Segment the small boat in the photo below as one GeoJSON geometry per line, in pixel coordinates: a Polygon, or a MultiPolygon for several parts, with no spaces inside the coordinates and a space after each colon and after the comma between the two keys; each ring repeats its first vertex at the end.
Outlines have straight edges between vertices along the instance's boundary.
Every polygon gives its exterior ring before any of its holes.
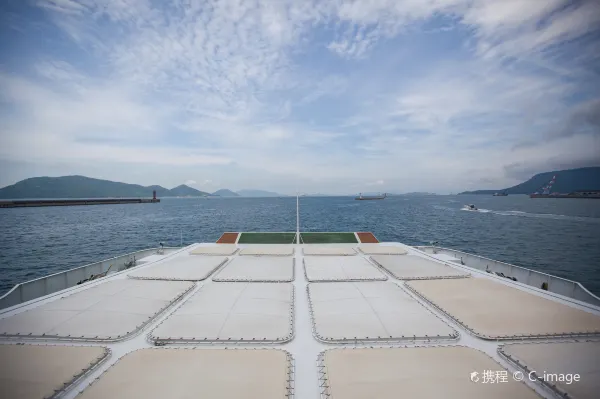
{"type": "Polygon", "coordinates": [[[355,197],[355,200],[382,200],[386,198],[387,196],[387,194],[385,193],[381,196],[363,196],[360,192],[358,197],[355,197]]]}
{"type": "Polygon", "coordinates": [[[508,193],[505,191],[501,192],[497,192],[492,195],[494,196],[508,196],[508,193]]]}
{"type": "Polygon", "coordinates": [[[471,204],[468,204],[464,205],[463,209],[471,211],[478,211],[478,209],[475,205],[471,204]]]}

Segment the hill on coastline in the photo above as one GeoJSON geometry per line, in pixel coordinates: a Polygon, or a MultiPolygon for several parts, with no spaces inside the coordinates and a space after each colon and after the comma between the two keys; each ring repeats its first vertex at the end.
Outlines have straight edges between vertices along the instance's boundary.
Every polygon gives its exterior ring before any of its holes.
{"type": "Polygon", "coordinates": [[[239,197],[239,194],[236,193],[228,189],[221,189],[215,192],[211,194],[215,196],[226,197],[239,197]]]}
{"type": "Polygon", "coordinates": [[[169,195],[172,196],[203,196],[210,195],[209,193],[203,192],[188,186],[184,184],[183,184],[169,190],[169,195]]]}
{"type": "Polygon", "coordinates": [[[195,189],[185,185],[181,185],[170,190],[159,185],[145,186],[137,185],[79,176],[65,176],[61,177],[37,177],[26,179],[9,186],[0,189],[0,199],[27,199],[50,198],[90,198],[131,197],[135,198],[142,197],[152,197],[153,191],[156,191],[157,197],[178,196],[204,196],[210,194],[195,189]]]}
{"type": "Polygon", "coordinates": [[[537,174],[525,182],[509,188],[494,190],[485,190],[467,191],[459,194],[486,194],[490,195],[494,193],[503,191],[509,194],[530,194],[539,190],[544,186],[556,175],[556,181],[552,188],[552,192],[568,193],[576,191],[593,191],[600,190],[600,167],[587,167],[583,168],[546,172],[537,174]]]}
{"type": "Polygon", "coordinates": [[[227,189],[221,189],[213,193],[214,196],[227,197],[271,197],[280,197],[285,195],[274,192],[262,190],[249,189],[245,189],[235,192],[231,190],[227,189]]]}

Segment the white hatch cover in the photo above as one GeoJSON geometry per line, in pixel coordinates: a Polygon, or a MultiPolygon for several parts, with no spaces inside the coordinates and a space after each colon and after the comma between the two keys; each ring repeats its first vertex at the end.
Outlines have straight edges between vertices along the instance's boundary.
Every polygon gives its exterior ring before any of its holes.
{"type": "Polygon", "coordinates": [[[253,245],[241,249],[239,255],[256,256],[289,256],[293,255],[294,251],[294,247],[289,245],[253,245]]]}
{"type": "Polygon", "coordinates": [[[213,277],[213,281],[239,281],[243,282],[247,281],[268,282],[290,282],[294,280],[294,275],[295,259],[292,257],[270,257],[247,256],[243,257],[236,257],[213,277]]]}
{"type": "Polygon", "coordinates": [[[316,337],[323,341],[344,341],[413,340],[453,339],[458,337],[458,333],[429,311],[395,284],[388,282],[372,282],[350,283],[342,282],[338,283],[308,283],[308,291],[314,328],[316,337]]]}
{"type": "Polygon", "coordinates": [[[141,349],[126,355],[104,373],[80,395],[77,399],[129,399],[133,398],[156,399],[218,398],[223,399],[283,399],[291,396],[293,384],[293,374],[291,370],[291,356],[285,351],[274,349],[141,349]]]}
{"type": "Polygon", "coordinates": [[[211,246],[200,246],[189,252],[190,255],[217,255],[224,256],[233,255],[237,250],[237,246],[228,244],[219,244],[211,246]]]}
{"type": "Polygon", "coordinates": [[[499,353],[514,363],[518,363],[520,367],[524,368],[528,379],[530,372],[535,371],[531,378],[540,378],[543,383],[564,397],[583,399],[596,399],[600,390],[600,342],[593,342],[568,342],[515,344],[505,345],[499,349],[499,353]],[[573,379],[575,374],[579,375],[578,382],[573,379]]]}
{"type": "Polygon", "coordinates": [[[363,253],[369,255],[403,255],[407,254],[407,251],[401,247],[376,244],[362,244],[357,248],[363,253]]]}
{"type": "Polygon", "coordinates": [[[306,257],[303,259],[305,275],[308,281],[342,281],[387,280],[387,277],[376,267],[362,257],[334,256],[326,257],[306,257]]]}
{"type": "Polygon", "coordinates": [[[151,338],[158,341],[195,341],[255,341],[282,342],[291,339],[293,332],[293,285],[278,283],[215,283],[204,286],[163,322],[151,333],[151,338]]]}
{"type": "Polygon", "coordinates": [[[496,399],[512,398],[527,399],[540,398],[537,394],[522,382],[516,382],[508,371],[506,381],[495,383],[483,383],[480,376],[485,370],[506,371],[503,367],[484,353],[467,347],[448,346],[444,347],[377,348],[333,349],[325,352],[319,357],[324,373],[320,384],[326,388],[326,397],[338,399],[394,399],[401,398],[496,399]],[[473,377],[480,379],[476,382],[471,381],[472,372],[479,373],[473,377]]]}
{"type": "Polygon", "coordinates": [[[204,280],[220,266],[224,264],[229,259],[225,257],[213,256],[207,257],[183,255],[167,260],[155,265],[145,267],[128,274],[129,277],[140,279],[167,280],[176,280],[195,281],[204,280]]]}
{"type": "Polygon", "coordinates": [[[386,270],[396,278],[402,280],[438,279],[441,278],[460,278],[469,276],[469,273],[417,256],[411,255],[375,255],[370,257],[370,259],[386,270]]]}
{"type": "Polygon", "coordinates": [[[83,375],[107,356],[109,352],[105,347],[73,346],[21,345],[0,345],[0,397],[15,399],[28,399],[49,398],[69,387],[72,382],[83,375]]]}
{"type": "Polygon", "coordinates": [[[486,339],[508,339],[520,337],[562,336],[600,334],[600,316],[581,310],[484,278],[466,278],[466,279],[410,281],[404,284],[411,290],[443,311],[477,336],[486,339]]]}
{"type": "Polygon", "coordinates": [[[303,247],[303,254],[306,256],[349,256],[356,255],[356,251],[352,247],[344,246],[338,246],[316,245],[311,245],[303,247]]]}
{"type": "Polygon", "coordinates": [[[148,281],[123,279],[103,283],[12,316],[0,320],[0,336],[18,336],[24,338],[51,338],[101,340],[115,340],[123,338],[139,330],[161,312],[193,287],[193,283],[187,282],[148,281]]]}

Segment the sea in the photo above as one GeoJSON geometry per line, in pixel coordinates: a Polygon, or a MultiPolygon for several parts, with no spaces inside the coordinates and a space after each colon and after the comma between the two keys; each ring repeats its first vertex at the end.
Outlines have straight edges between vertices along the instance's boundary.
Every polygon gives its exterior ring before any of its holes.
{"type": "MultiPolygon", "coordinates": [[[[300,231],[370,231],[381,241],[396,241],[411,245],[425,245],[435,241],[441,246],[460,250],[581,282],[591,292],[600,295],[600,200],[572,199],[531,199],[523,194],[500,197],[476,195],[409,195],[391,197],[376,201],[355,201],[353,197],[300,197],[300,231]],[[476,204],[478,212],[462,210],[464,204],[476,204]]],[[[165,198],[156,204],[138,204],[0,209],[0,296],[11,289],[15,284],[126,253],[157,246],[162,242],[166,246],[177,246],[200,242],[215,242],[224,231],[296,231],[296,197],[277,198],[165,198]]]]}

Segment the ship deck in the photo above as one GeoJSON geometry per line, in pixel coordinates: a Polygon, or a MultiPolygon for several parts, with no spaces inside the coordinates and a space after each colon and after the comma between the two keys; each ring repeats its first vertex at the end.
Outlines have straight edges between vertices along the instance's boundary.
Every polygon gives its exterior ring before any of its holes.
{"type": "Polygon", "coordinates": [[[600,389],[600,371],[596,366],[600,335],[600,308],[451,262],[445,262],[404,244],[362,242],[358,233],[312,236],[329,243],[293,244],[288,233],[270,235],[254,233],[231,233],[218,244],[195,244],[122,272],[0,311],[0,390],[16,398],[52,396],[67,398],[187,397],[192,391],[203,397],[236,398],[299,398],[304,399],[397,398],[400,392],[411,397],[477,398],[486,397],[553,398],[565,393],[582,398],[591,397],[600,389]],[[580,372],[582,384],[558,385],[527,380],[528,367],[555,373],[580,372]],[[508,380],[485,384],[482,380],[484,371],[507,372],[508,380]],[[524,382],[513,381],[512,374],[524,371],[524,382]],[[46,360],[58,357],[65,366],[56,371],[56,362],[46,360]],[[473,372],[479,373],[479,383],[469,379],[473,372]],[[345,243],[335,241],[352,237],[357,241],[345,243]]]}

